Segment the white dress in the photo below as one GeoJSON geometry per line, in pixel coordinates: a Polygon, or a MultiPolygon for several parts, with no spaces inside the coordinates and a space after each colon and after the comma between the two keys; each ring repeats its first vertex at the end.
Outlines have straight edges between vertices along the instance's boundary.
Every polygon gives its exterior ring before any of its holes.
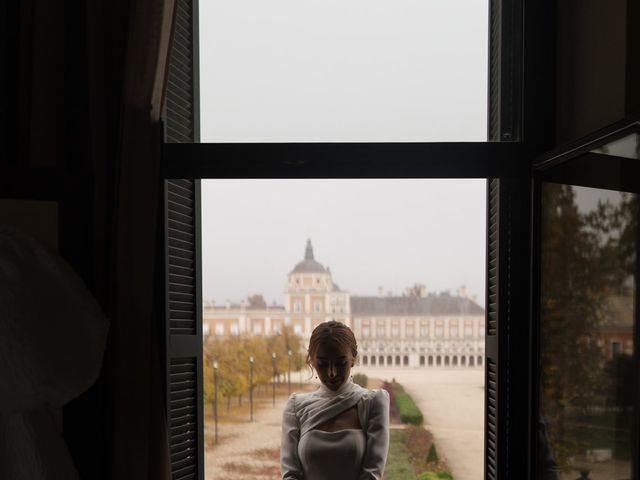
{"type": "Polygon", "coordinates": [[[389,396],[385,390],[369,390],[349,381],[334,392],[322,385],[317,391],[305,394],[292,394],[287,403],[283,413],[281,455],[282,480],[381,480],[387,456],[389,441],[389,396]],[[358,416],[362,429],[347,429],[331,432],[316,430],[317,426],[335,417],[353,406],[357,407],[358,416]]]}

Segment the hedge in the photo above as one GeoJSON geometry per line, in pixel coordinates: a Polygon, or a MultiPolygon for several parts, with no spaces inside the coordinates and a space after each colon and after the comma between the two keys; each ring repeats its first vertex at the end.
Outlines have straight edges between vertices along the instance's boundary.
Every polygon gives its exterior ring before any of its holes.
{"type": "Polygon", "coordinates": [[[433,472],[428,471],[420,474],[417,480],[453,480],[452,476],[449,472],[445,471],[433,472]]]}
{"type": "Polygon", "coordinates": [[[395,401],[401,421],[404,423],[408,423],[419,426],[423,421],[423,416],[421,412],[414,402],[410,395],[404,392],[396,392],[395,397],[395,401]]]}

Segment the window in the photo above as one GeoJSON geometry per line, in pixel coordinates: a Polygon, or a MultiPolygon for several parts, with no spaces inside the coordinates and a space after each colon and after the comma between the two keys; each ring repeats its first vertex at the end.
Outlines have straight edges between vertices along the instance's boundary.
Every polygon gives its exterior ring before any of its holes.
{"type": "MultiPolygon", "coordinates": [[[[638,456],[632,453],[638,433],[637,412],[637,379],[638,357],[622,351],[622,337],[633,343],[638,327],[638,317],[631,305],[637,305],[639,189],[637,172],[640,162],[640,130],[640,125],[629,130],[622,129],[589,142],[564,157],[539,168],[536,193],[540,211],[538,229],[540,235],[538,319],[539,323],[539,355],[538,416],[548,436],[545,450],[568,475],[575,476],[581,470],[602,472],[603,478],[633,478],[638,456]]],[[[537,479],[546,475],[544,463],[538,462],[537,479]]]]}
{"type": "Polygon", "coordinates": [[[322,306],[321,302],[317,301],[315,302],[314,303],[314,312],[316,313],[320,313],[322,310],[322,306]]]}
{"type": "Polygon", "coordinates": [[[295,324],[294,327],[294,333],[298,335],[301,335],[302,331],[302,326],[298,324],[295,324]]]}
{"type": "Polygon", "coordinates": [[[299,301],[295,301],[297,302],[294,302],[294,313],[300,313],[301,311],[301,303],[299,301]]]}
{"type": "Polygon", "coordinates": [[[224,333],[224,325],[219,323],[218,322],[215,326],[215,334],[218,335],[223,335],[224,333]]]}
{"type": "MultiPolygon", "coordinates": [[[[168,178],[191,178],[210,177],[219,178],[252,176],[251,172],[259,172],[254,176],[321,176],[336,177],[356,175],[362,177],[362,164],[349,163],[356,157],[380,158],[381,162],[368,162],[367,175],[388,177],[397,175],[422,177],[435,176],[460,176],[485,177],[508,176],[516,171],[508,166],[506,160],[520,157],[515,155],[517,149],[507,145],[479,145],[467,146],[448,144],[437,146],[425,145],[348,145],[316,145],[309,149],[303,144],[291,146],[274,144],[258,146],[258,156],[251,152],[252,146],[237,144],[232,146],[218,145],[203,146],[209,153],[198,158],[210,158],[213,151],[218,159],[215,165],[197,160],[199,152],[186,161],[178,145],[166,145],[164,175],[168,178]],[[259,157],[267,162],[262,165],[251,160],[259,157]],[[303,157],[300,170],[294,166],[303,157]],[[182,157],[180,162],[174,162],[176,156],[182,157]]],[[[203,478],[202,458],[197,452],[197,448],[202,448],[203,440],[201,436],[189,444],[195,446],[196,453],[186,457],[201,466],[196,470],[197,478],[203,478]]],[[[193,192],[194,204],[198,207],[199,183],[186,181],[184,185],[185,191],[193,192]]],[[[198,118],[187,118],[195,132],[187,135],[188,141],[198,140],[198,118]]],[[[169,121],[174,122],[185,115],[172,115],[168,107],[167,130],[171,135],[177,135],[169,121]]],[[[186,96],[193,105],[198,108],[197,87],[186,96]]],[[[497,131],[498,138],[502,138],[504,123],[502,118],[491,131],[497,131]]],[[[194,361],[194,370],[202,372],[202,355],[194,361]]],[[[180,358],[175,351],[169,350],[168,356],[170,364],[180,358]]],[[[194,216],[194,242],[199,242],[197,234],[198,221],[196,212],[194,216]]],[[[195,421],[203,417],[202,402],[197,405],[195,421]]],[[[197,35],[188,31],[187,42],[197,43],[197,35]]],[[[194,12],[189,8],[180,8],[179,15],[194,12]]],[[[197,306],[201,300],[195,294],[193,302],[197,306]]],[[[195,264],[200,261],[199,254],[195,252],[195,264]]],[[[203,32],[218,31],[214,28],[206,28],[203,32]]],[[[182,7],[191,3],[181,0],[182,7]]],[[[193,268],[193,274],[196,278],[198,269],[193,268]]],[[[170,68],[169,79],[175,77],[170,68]]],[[[217,42],[204,42],[215,45],[221,45],[217,42]]],[[[170,82],[170,89],[178,82],[170,82]]],[[[429,31],[420,24],[420,30],[429,31]]],[[[174,42],[181,41],[176,34],[174,42]]],[[[188,431],[199,432],[194,427],[188,431]]],[[[172,205],[167,210],[174,212],[172,205]]],[[[191,60],[197,59],[197,55],[193,55],[191,60]]],[[[483,32],[490,30],[482,27],[483,32]]],[[[179,18],[178,24],[185,18],[179,18]]],[[[193,334],[201,335],[201,331],[193,334]]]]}

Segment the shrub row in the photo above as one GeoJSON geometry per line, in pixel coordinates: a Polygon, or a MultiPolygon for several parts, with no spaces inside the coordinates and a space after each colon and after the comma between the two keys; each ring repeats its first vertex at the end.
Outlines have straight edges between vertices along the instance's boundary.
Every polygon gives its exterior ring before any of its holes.
{"type": "Polygon", "coordinates": [[[395,392],[395,402],[400,418],[403,423],[407,423],[415,425],[421,425],[423,421],[423,415],[411,397],[411,396],[404,392],[395,392]]]}
{"type": "Polygon", "coordinates": [[[452,475],[448,471],[444,471],[434,472],[428,471],[420,474],[417,480],[453,480],[452,475]]]}

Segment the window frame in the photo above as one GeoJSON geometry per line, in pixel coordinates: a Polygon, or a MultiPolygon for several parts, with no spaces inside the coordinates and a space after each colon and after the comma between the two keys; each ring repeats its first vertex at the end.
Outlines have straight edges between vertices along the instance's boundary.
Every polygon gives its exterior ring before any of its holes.
{"type": "MultiPolygon", "coordinates": [[[[524,408],[530,410],[530,377],[515,373],[530,370],[532,359],[529,339],[531,324],[529,262],[531,238],[531,165],[534,159],[553,145],[554,131],[554,59],[547,54],[554,49],[553,31],[555,14],[553,6],[524,0],[489,0],[489,63],[488,142],[470,143],[385,143],[195,144],[199,141],[198,120],[198,89],[197,0],[177,0],[176,25],[180,24],[185,3],[192,5],[191,41],[191,75],[192,87],[191,133],[183,139],[167,139],[162,148],[161,178],[165,180],[181,178],[301,178],[475,178],[500,179],[501,213],[510,213],[498,226],[499,236],[505,243],[516,241],[509,249],[499,249],[502,270],[509,273],[502,276],[500,288],[504,290],[501,306],[500,338],[495,339],[495,351],[501,385],[497,416],[498,440],[496,451],[490,452],[497,464],[494,472],[485,469],[484,478],[491,480],[507,478],[531,478],[530,423],[526,416],[516,414],[524,408]],[[527,318],[526,327],[511,328],[511,322],[527,318]]],[[[203,476],[203,455],[198,456],[199,467],[197,479],[203,476]]],[[[171,112],[165,111],[164,122],[169,130],[171,112]]],[[[490,330],[485,327],[485,339],[490,330]]],[[[488,451],[485,443],[485,460],[488,451]]]]}

